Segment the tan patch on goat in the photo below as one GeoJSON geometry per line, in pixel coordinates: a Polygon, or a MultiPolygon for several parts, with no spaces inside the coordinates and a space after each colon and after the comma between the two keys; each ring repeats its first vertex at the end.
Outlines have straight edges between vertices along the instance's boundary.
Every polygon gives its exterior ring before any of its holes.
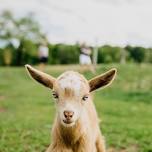
{"type": "Polygon", "coordinates": [[[64,94],[66,98],[69,98],[74,96],[74,90],[73,90],[69,88],[65,88],[64,90],[64,94]]]}

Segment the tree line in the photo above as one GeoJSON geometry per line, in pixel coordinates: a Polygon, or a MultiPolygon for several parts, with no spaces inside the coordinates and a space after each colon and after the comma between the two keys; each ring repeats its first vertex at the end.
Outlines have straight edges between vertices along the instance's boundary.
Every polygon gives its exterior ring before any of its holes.
{"type": "MultiPolygon", "coordinates": [[[[123,48],[121,47],[114,47],[109,45],[106,45],[98,47],[98,58],[97,63],[124,63],[129,62],[144,63],[142,62],[148,63],[152,63],[152,48],[135,47],[131,46],[127,46],[123,48]]],[[[20,60],[19,62],[17,58],[18,56],[18,52],[16,48],[11,44],[10,44],[3,49],[0,49],[0,65],[9,65],[18,66],[23,65],[27,63],[32,64],[38,64],[39,62],[38,56],[37,54],[38,44],[32,43],[34,42],[27,40],[29,41],[24,41],[22,48],[20,48],[20,52],[21,52],[20,56],[20,60]]],[[[78,44],[73,45],[61,44],[50,44],[48,45],[49,51],[49,59],[48,64],[79,64],[80,47],[78,44]]],[[[92,48],[92,52],[94,50],[93,46],[92,48]]]]}
{"type": "MultiPolygon", "coordinates": [[[[23,65],[27,63],[32,64],[39,64],[38,53],[38,47],[40,43],[47,40],[46,35],[42,32],[40,27],[38,23],[34,18],[34,14],[29,14],[26,16],[19,18],[15,18],[13,14],[9,11],[5,11],[0,14],[0,44],[4,44],[6,45],[0,46],[0,65],[6,65],[19,66],[23,65]]],[[[140,63],[144,62],[148,63],[152,63],[152,48],[146,48],[138,46],[132,46],[120,47],[116,47],[108,45],[98,46],[98,58],[97,63],[112,63],[110,62],[118,63],[133,62],[140,63]]],[[[48,43],[49,53],[49,59],[48,64],[79,64],[80,45],[78,44],[71,45],[65,44],[54,44],[48,43]]],[[[92,51],[94,51],[95,47],[91,47],[92,51]]]]}

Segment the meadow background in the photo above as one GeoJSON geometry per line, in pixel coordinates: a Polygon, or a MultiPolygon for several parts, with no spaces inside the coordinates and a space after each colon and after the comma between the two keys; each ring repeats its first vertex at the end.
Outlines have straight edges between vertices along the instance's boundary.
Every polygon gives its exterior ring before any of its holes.
{"type": "MultiPolygon", "coordinates": [[[[151,64],[143,64],[141,65],[128,63],[124,65],[114,64],[106,64],[98,65],[96,74],[100,74],[113,67],[118,68],[118,73],[116,79],[112,84],[112,85],[102,90],[95,92],[94,99],[98,114],[102,121],[100,125],[101,128],[106,140],[108,152],[152,152],[152,101],[151,103],[152,95],[152,75],[151,64]]],[[[51,90],[48,89],[31,80],[26,72],[25,67],[0,67],[0,152],[40,152],[45,151],[46,147],[50,144],[50,133],[55,112],[54,102],[51,95],[51,90]]],[[[48,66],[47,65],[46,72],[54,76],[58,76],[65,70],[71,69],[79,71],[82,68],[78,65],[62,65],[48,66]]],[[[94,75],[89,72],[82,73],[89,79],[94,75]]]]}
{"type": "Polygon", "coordinates": [[[152,152],[152,44],[152,35],[151,31],[152,23],[152,4],[151,0],[95,0],[79,0],[73,1],[65,0],[61,2],[60,0],[12,0],[0,0],[0,96],[0,152],[44,152],[51,141],[51,131],[55,110],[54,102],[52,98],[51,91],[35,82],[30,79],[24,67],[25,64],[30,64],[37,68],[39,64],[38,49],[41,43],[46,43],[49,50],[48,62],[44,71],[56,77],[66,70],[73,70],[82,72],[82,68],[79,64],[79,57],[81,50],[81,46],[84,42],[92,51],[91,57],[93,61],[93,65],[97,67],[96,74],[93,74],[89,71],[83,72],[86,78],[89,79],[114,67],[118,69],[116,80],[108,87],[94,93],[94,99],[98,114],[102,121],[100,126],[105,137],[107,146],[108,152],[152,152]]]}

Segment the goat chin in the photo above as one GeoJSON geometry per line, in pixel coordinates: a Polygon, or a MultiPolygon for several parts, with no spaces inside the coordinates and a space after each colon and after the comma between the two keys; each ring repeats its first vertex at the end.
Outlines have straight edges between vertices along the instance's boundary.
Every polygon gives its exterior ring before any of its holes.
{"type": "Polygon", "coordinates": [[[71,127],[75,126],[76,123],[74,122],[72,122],[68,124],[62,121],[61,122],[62,126],[67,127],[71,127]]]}

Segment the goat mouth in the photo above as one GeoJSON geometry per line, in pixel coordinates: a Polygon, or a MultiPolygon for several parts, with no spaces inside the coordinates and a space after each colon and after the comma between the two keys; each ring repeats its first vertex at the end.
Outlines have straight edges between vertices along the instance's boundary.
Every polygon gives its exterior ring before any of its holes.
{"type": "Polygon", "coordinates": [[[69,120],[64,120],[62,121],[66,124],[72,124],[73,122],[69,120]]]}

